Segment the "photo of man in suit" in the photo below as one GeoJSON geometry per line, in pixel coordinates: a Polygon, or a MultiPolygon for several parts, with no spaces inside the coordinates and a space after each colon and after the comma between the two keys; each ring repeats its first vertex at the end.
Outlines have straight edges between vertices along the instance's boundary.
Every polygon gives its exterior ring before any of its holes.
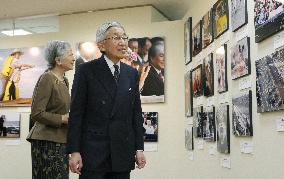
{"type": "Polygon", "coordinates": [[[80,175],[79,179],[129,179],[131,170],[135,169],[135,162],[140,170],[147,163],[143,151],[144,147],[143,138],[143,122],[141,104],[139,90],[139,78],[137,70],[127,65],[120,62],[120,59],[125,58],[127,54],[128,42],[128,37],[120,23],[116,22],[106,22],[97,29],[96,36],[96,41],[100,50],[103,54],[101,58],[83,64],[79,66],[75,73],[72,90],[71,97],[70,117],[68,126],[67,145],[67,152],[71,155],[69,163],[71,171],[80,175]]]}

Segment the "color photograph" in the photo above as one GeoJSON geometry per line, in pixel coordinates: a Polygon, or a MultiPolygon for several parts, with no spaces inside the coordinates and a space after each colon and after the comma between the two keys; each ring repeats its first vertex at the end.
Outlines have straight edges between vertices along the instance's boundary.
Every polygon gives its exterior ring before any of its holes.
{"type": "Polygon", "coordinates": [[[193,57],[200,53],[202,49],[202,40],[201,25],[201,21],[200,21],[193,27],[192,32],[192,51],[193,57]]]}
{"type": "Polygon", "coordinates": [[[241,28],[242,27],[246,24],[247,24],[248,20],[247,7],[247,0],[231,0],[231,5],[232,11],[231,15],[232,23],[232,31],[234,32],[241,28]]]}
{"type": "Polygon", "coordinates": [[[195,97],[195,98],[200,96],[203,95],[202,78],[202,65],[199,65],[191,71],[191,81],[192,85],[193,97],[195,97]]]}
{"type": "Polygon", "coordinates": [[[185,116],[188,117],[192,116],[193,100],[192,92],[192,88],[191,79],[190,72],[187,72],[185,75],[185,116]]]}
{"type": "Polygon", "coordinates": [[[211,53],[206,57],[204,58],[203,63],[203,90],[204,96],[213,96],[214,94],[214,76],[213,59],[213,53],[211,53]]]}
{"type": "Polygon", "coordinates": [[[227,46],[225,43],[224,45],[218,48],[215,53],[216,57],[216,62],[217,80],[217,89],[218,93],[222,93],[227,91],[228,90],[227,81],[227,46]]]}
{"type": "Polygon", "coordinates": [[[236,136],[253,136],[252,117],[252,95],[251,91],[249,91],[245,93],[237,96],[233,96],[232,101],[232,124],[233,134],[236,136]]]}
{"type": "Polygon", "coordinates": [[[143,124],[144,136],[144,141],[147,142],[157,142],[158,140],[158,112],[142,112],[142,116],[144,120],[143,124]]]}
{"type": "Polygon", "coordinates": [[[229,16],[228,0],[219,0],[214,4],[213,9],[213,24],[214,34],[214,38],[218,38],[220,36],[229,29],[229,16]]]}
{"type": "Polygon", "coordinates": [[[284,109],[284,49],[275,52],[262,58],[255,62],[256,68],[256,88],[257,106],[257,110],[259,113],[266,112],[276,111],[284,109]]]}
{"type": "Polygon", "coordinates": [[[0,115],[0,138],[19,138],[20,136],[20,117],[19,113],[11,112],[7,112],[3,113],[3,111],[0,115]]]}
{"type": "Polygon", "coordinates": [[[212,14],[212,10],[209,11],[203,16],[202,21],[202,47],[205,48],[212,43],[214,39],[213,34],[213,23],[212,14]]]}
{"type": "Polygon", "coordinates": [[[255,42],[258,43],[283,29],[284,23],[284,11],[283,0],[254,0],[255,5],[254,10],[254,14],[255,34],[255,42]]]}
{"type": "Polygon", "coordinates": [[[250,39],[249,37],[245,37],[237,42],[231,49],[231,75],[233,80],[250,74],[251,73],[250,56],[250,39]]]}
{"type": "Polygon", "coordinates": [[[216,119],[217,137],[217,151],[221,153],[227,154],[230,153],[230,133],[229,114],[229,105],[219,105],[216,111],[216,119]]]}

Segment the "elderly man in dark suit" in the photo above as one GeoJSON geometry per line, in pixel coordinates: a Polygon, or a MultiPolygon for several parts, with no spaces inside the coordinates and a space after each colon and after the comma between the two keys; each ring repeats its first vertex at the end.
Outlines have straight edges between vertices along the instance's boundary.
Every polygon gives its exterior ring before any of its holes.
{"type": "Polygon", "coordinates": [[[96,40],[100,49],[103,53],[102,57],[97,60],[85,63],[79,66],[75,74],[71,97],[71,103],[69,124],[67,142],[67,151],[71,156],[69,164],[71,171],[79,174],[81,179],[129,179],[131,170],[135,169],[135,161],[139,169],[144,168],[146,161],[143,152],[143,123],[140,96],[139,92],[138,71],[131,67],[119,61],[127,55],[128,37],[125,33],[124,28],[117,22],[108,22],[101,25],[98,29],[96,35],[96,40]]]}

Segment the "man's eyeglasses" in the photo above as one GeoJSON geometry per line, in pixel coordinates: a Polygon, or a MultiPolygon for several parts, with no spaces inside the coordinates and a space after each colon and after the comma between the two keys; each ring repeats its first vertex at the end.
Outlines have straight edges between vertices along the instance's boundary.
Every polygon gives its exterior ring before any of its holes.
{"type": "Polygon", "coordinates": [[[124,36],[114,36],[103,39],[106,40],[110,40],[110,39],[114,41],[114,42],[118,42],[119,40],[123,40],[125,42],[129,41],[128,40],[128,36],[126,35],[122,35],[124,36]]]}

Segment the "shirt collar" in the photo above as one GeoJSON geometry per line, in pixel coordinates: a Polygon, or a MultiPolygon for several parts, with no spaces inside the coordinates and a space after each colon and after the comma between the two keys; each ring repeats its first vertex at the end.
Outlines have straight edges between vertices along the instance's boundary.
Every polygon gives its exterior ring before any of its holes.
{"type": "MultiPolygon", "coordinates": [[[[113,73],[114,71],[115,70],[113,66],[114,64],[106,55],[104,55],[104,59],[105,59],[109,68],[113,73]]],[[[116,63],[117,66],[118,64],[119,70],[120,72],[120,61],[116,63]]]]}

